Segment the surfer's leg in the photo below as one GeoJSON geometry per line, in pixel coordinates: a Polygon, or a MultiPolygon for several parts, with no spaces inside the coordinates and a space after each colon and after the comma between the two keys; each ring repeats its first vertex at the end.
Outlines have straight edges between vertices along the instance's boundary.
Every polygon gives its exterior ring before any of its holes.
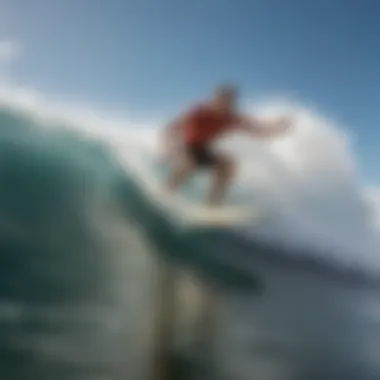
{"type": "Polygon", "coordinates": [[[226,194],[226,192],[232,181],[235,171],[235,162],[231,157],[223,155],[215,156],[213,166],[213,175],[212,184],[206,200],[206,203],[210,205],[218,205],[222,203],[226,194]]]}
{"type": "Polygon", "coordinates": [[[194,171],[199,170],[201,167],[209,165],[209,160],[211,164],[211,162],[207,151],[205,147],[200,146],[186,145],[184,148],[184,157],[173,171],[168,183],[168,191],[175,191],[192,175],[194,171]]]}
{"type": "Polygon", "coordinates": [[[174,168],[171,174],[167,183],[167,189],[171,192],[176,191],[191,175],[195,169],[195,166],[193,162],[189,159],[185,157],[185,158],[181,160],[178,165],[174,168]]]}

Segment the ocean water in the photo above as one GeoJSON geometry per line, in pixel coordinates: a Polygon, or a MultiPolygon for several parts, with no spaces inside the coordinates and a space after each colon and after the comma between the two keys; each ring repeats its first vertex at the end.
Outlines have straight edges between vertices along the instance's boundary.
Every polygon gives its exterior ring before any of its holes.
{"type": "MultiPolygon", "coordinates": [[[[88,138],[63,121],[45,120],[30,112],[4,106],[0,110],[0,375],[3,379],[159,379],[154,364],[160,303],[170,296],[158,286],[169,279],[162,274],[167,272],[178,276],[176,307],[180,314],[173,346],[191,346],[201,331],[196,323],[205,291],[212,290],[210,299],[218,305],[213,324],[215,329],[212,369],[196,372],[195,360],[176,373],[177,378],[184,378],[192,370],[191,378],[278,379],[379,379],[380,315],[378,289],[367,280],[367,274],[363,273],[360,279],[326,263],[321,266],[314,262],[291,259],[280,246],[272,247],[256,242],[238,244],[239,236],[219,231],[188,231],[176,227],[168,217],[152,206],[119,158],[126,153],[100,139],[88,138]]],[[[210,353],[199,348],[198,356],[207,357],[210,353]]],[[[178,362],[169,360],[167,365],[174,368],[178,362]]]]}

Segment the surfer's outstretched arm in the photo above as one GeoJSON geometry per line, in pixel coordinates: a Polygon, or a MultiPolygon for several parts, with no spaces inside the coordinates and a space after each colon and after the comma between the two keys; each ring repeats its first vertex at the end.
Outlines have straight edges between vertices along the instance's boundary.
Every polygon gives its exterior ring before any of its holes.
{"type": "Polygon", "coordinates": [[[244,116],[239,118],[239,123],[238,127],[245,132],[249,134],[254,137],[273,137],[284,133],[289,130],[291,123],[291,119],[288,117],[282,117],[272,120],[261,120],[253,118],[249,118],[244,116]]]}

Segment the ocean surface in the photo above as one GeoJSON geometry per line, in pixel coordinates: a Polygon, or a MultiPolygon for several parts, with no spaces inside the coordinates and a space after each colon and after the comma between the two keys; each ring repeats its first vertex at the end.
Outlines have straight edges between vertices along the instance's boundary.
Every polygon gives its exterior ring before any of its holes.
{"type": "MultiPolygon", "coordinates": [[[[166,293],[165,282],[176,276],[175,308],[178,313],[172,351],[195,346],[193,341],[204,338],[197,322],[206,291],[217,306],[212,324],[215,328],[211,349],[204,352],[199,346],[198,357],[213,356],[207,370],[196,368],[195,360],[173,372],[178,379],[193,378],[295,380],[380,379],[380,301],[379,288],[373,272],[354,270],[334,260],[327,262],[328,252],[321,255],[300,250],[295,255],[280,244],[261,241],[253,234],[248,241],[239,231],[188,231],[177,226],[147,199],[112,144],[76,131],[68,121],[43,117],[30,111],[2,105],[0,112],[0,379],[66,379],[75,380],[158,379],[154,358],[157,354],[157,322],[161,305],[170,295],[166,293]]],[[[179,360],[174,360],[167,365],[175,367],[179,360]]]]}

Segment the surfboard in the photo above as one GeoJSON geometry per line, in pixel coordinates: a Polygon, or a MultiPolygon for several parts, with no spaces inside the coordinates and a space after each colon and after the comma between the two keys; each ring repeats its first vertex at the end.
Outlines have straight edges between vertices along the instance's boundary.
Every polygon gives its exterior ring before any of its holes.
{"type": "Polygon", "coordinates": [[[189,225],[198,226],[220,227],[225,226],[235,226],[240,224],[244,224],[253,218],[257,216],[257,212],[243,206],[217,206],[213,207],[188,201],[180,193],[173,194],[167,193],[160,185],[155,196],[159,204],[170,212],[175,214],[189,225]]]}
{"type": "Polygon", "coordinates": [[[258,210],[245,205],[226,205],[213,207],[187,200],[180,192],[172,193],[166,191],[164,181],[153,173],[146,167],[141,162],[134,162],[132,166],[134,178],[138,181],[142,190],[151,201],[155,205],[171,215],[176,220],[178,220],[189,226],[214,228],[219,227],[231,227],[245,224],[258,217],[258,210]]]}

